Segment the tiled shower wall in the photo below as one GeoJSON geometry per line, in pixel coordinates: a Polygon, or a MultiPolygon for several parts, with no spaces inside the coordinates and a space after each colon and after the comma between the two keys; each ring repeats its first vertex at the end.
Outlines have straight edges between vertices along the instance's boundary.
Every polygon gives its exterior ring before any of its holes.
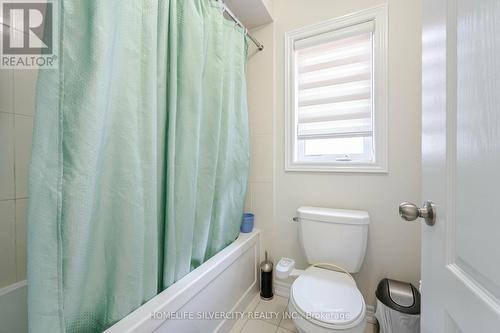
{"type": "Polygon", "coordinates": [[[10,70],[0,69],[0,76],[0,288],[26,279],[26,217],[28,196],[27,183],[27,171],[30,157],[34,110],[35,90],[37,70],[10,70]]]}
{"type": "Polygon", "coordinates": [[[247,81],[249,116],[251,143],[251,166],[245,210],[255,214],[255,227],[262,231],[262,251],[269,250],[272,257],[271,246],[274,224],[274,170],[273,161],[274,101],[274,27],[273,23],[254,29],[252,33],[264,46],[263,51],[256,51],[254,45],[250,43],[247,67],[247,81]]]}

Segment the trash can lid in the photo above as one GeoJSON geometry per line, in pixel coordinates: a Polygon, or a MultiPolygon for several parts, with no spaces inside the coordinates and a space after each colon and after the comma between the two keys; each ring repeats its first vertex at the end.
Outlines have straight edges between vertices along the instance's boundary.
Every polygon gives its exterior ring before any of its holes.
{"type": "Polygon", "coordinates": [[[412,284],[405,282],[384,278],[379,283],[376,292],[376,297],[386,306],[397,311],[408,314],[420,314],[420,293],[412,284]]]}

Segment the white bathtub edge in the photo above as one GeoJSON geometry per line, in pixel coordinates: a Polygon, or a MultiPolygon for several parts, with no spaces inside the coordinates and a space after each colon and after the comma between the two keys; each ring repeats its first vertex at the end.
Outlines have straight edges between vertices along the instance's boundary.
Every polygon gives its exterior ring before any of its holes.
{"type": "MultiPolygon", "coordinates": [[[[259,241],[260,233],[259,229],[255,229],[250,233],[240,233],[239,237],[231,244],[174,284],[137,309],[105,331],[105,333],[140,332],[152,332],[163,323],[159,320],[150,320],[152,313],[159,312],[174,312],[178,310],[209,283],[214,278],[221,273],[237,259],[241,255],[253,245],[259,241]]],[[[242,296],[235,306],[236,308],[246,295],[242,296]]],[[[251,289],[250,287],[245,294],[248,294],[251,289]]]]}
{"type": "Polygon", "coordinates": [[[21,288],[27,286],[27,280],[22,280],[7,286],[0,288],[0,297],[10,293],[14,291],[19,288],[21,288]]]}
{"type": "Polygon", "coordinates": [[[27,284],[25,279],[4,287],[0,289],[0,332],[5,332],[28,333],[27,306],[27,284]]]}

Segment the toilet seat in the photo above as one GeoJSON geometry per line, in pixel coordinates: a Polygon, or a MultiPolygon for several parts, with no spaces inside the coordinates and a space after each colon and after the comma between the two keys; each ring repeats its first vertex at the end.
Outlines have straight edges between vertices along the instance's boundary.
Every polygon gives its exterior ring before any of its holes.
{"type": "Polygon", "coordinates": [[[293,284],[291,290],[290,300],[297,311],[304,319],[320,326],[331,329],[345,329],[353,327],[357,325],[365,319],[365,305],[364,300],[355,283],[351,276],[344,273],[311,266],[307,269],[297,279],[293,284]]]}

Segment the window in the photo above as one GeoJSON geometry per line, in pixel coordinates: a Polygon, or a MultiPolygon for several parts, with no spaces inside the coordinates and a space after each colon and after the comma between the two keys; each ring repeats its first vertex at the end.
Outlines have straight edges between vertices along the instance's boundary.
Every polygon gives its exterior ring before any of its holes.
{"type": "Polygon", "coordinates": [[[387,27],[385,6],[378,7],[290,32],[286,34],[287,69],[286,74],[286,170],[295,171],[387,172],[386,52],[386,36],[387,27]]]}

